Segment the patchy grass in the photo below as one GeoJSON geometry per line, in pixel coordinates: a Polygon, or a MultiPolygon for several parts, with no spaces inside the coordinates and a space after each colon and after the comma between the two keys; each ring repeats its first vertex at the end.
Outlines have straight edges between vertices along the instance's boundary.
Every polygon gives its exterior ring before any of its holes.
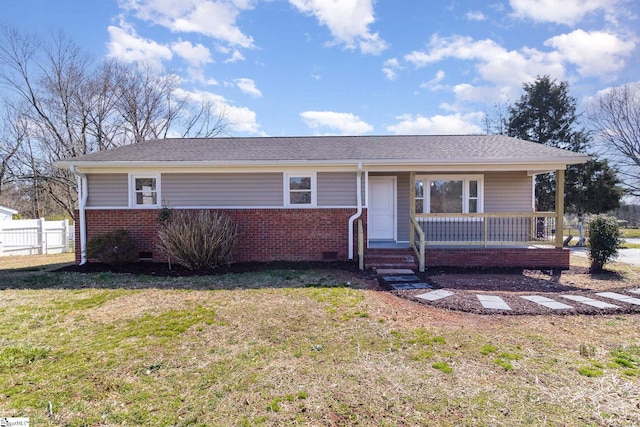
{"type": "Polygon", "coordinates": [[[623,238],[640,238],[640,228],[621,228],[620,230],[623,238]]]}
{"type": "MultiPolygon", "coordinates": [[[[45,270],[0,272],[3,289],[0,293],[0,415],[27,416],[37,426],[126,425],[204,426],[217,425],[258,426],[295,425],[640,425],[640,316],[482,316],[452,312],[408,302],[385,292],[367,290],[367,283],[340,271],[274,271],[213,277],[161,278],[106,274],[50,273],[45,270]]],[[[614,263],[614,279],[632,282],[638,271],[614,263]]]]}

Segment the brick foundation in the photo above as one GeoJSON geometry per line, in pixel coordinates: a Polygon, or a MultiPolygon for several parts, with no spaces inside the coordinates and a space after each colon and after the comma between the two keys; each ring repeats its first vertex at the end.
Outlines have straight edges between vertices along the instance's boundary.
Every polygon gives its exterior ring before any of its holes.
{"type": "MultiPolygon", "coordinates": [[[[234,262],[306,261],[337,260],[343,261],[348,259],[348,222],[355,209],[255,209],[215,210],[228,214],[238,226],[239,240],[234,256],[234,262]]],[[[115,209],[111,210],[86,210],[87,242],[94,236],[119,229],[126,229],[131,232],[140,252],[152,252],[154,261],[166,261],[166,259],[155,247],[156,238],[159,225],[158,210],[135,209],[115,209]]],[[[76,261],[80,262],[79,225],[76,211],[76,261]]],[[[354,255],[357,255],[357,220],[354,224],[354,255]]],[[[367,214],[365,208],[360,218],[366,223],[367,214]]]]}
{"type": "Polygon", "coordinates": [[[425,249],[425,263],[426,267],[445,266],[484,267],[511,267],[541,269],[568,269],[570,261],[570,250],[561,248],[535,248],[531,249],[525,248],[449,248],[445,249],[425,249]]]}

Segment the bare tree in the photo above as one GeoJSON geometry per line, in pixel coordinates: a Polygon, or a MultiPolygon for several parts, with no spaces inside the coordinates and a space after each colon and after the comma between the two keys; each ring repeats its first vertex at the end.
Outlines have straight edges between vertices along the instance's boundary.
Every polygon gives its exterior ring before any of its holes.
{"type": "Polygon", "coordinates": [[[604,145],[604,149],[609,158],[616,164],[625,186],[630,194],[640,197],[640,85],[627,84],[623,86],[609,89],[600,96],[595,107],[590,111],[588,116],[598,137],[604,145]]]}
{"type": "MultiPolygon", "coordinates": [[[[68,214],[72,214],[76,204],[75,178],[68,171],[55,168],[52,163],[59,160],[150,139],[161,139],[170,136],[197,137],[213,137],[225,131],[227,124],[224,115],[212,102],[197,103],[185,96],[179,89],[180,78],[171,74],[155,74],[151,70],[123,64],[113,60],[95,61],[62,33],[53,34],[46,42],[37,37],[23,33],[7,26],[0,34],[0,88],[5,89],[8,98],[3,108],[15,117],[21,117],[24,133],[21,140],[3,141],[0,146],[0,153],[9,153],[18,166],[13,174],[16,179],[30,181],[33,189],[34,214],[40,214],[39,202],[42,197],[52,200],[68,214]]],[[[0,171],[2,180],[11,170],[8,166],[0,171]]]]}

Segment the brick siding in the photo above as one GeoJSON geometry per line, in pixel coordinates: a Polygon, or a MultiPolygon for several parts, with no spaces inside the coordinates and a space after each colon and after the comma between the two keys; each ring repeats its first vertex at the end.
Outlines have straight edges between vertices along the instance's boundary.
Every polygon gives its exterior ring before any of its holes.
{"type": "Polygon", "coordinates": [[[530,249],[524,248],[450,248],[446,249],[426,249],[425,262],[426,267],[444,266],[487,267],[501,267],[542,268],[569,269],[570,250],[561,248],[534,248],[530,249]]]}
{"type": "MultiPolygon", "coordinates": [[[[238,227],[239,238],[234,257],[235,262],[257,261],[261,262],[280,261],[348,260],[348,218],[355,213],[354,209],[338,208],[336,209],[253,209],[215,210],[228,214],[238,227]]],[[[86,210],[87,242],[94,236],[119,229],[126,229],[130,231],[140,252],[152,252],[154,261],[163,261],[167,259],[154,247],[159,226],[158,210],[148,209],[115,209],[111,210],[86,210]]],[[[357,220],[354,224],[354,257],[357,253],[357,220]]],[[[79,238],[79,222],[76,217],[76,247],[80,249],[79,238]]],[[[360,218],[364,221],[366,231],[366,208],[360,218]]],[[[77,250],[76,261],[80,262],[80,254],[77,250]]]]}

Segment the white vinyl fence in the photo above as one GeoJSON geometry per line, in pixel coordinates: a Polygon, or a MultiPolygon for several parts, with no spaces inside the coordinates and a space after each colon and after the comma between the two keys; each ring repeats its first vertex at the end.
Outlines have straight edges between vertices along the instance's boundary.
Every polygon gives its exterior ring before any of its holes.
{"type": "Polygon", "coordinates": [[[68,220],[56,221],[46,221],[42,218],[33,220],[16,220],[0,221],[0,256],[17,255],[52,254],[69,252],[73,250],[74,231],[68,220]]]}

